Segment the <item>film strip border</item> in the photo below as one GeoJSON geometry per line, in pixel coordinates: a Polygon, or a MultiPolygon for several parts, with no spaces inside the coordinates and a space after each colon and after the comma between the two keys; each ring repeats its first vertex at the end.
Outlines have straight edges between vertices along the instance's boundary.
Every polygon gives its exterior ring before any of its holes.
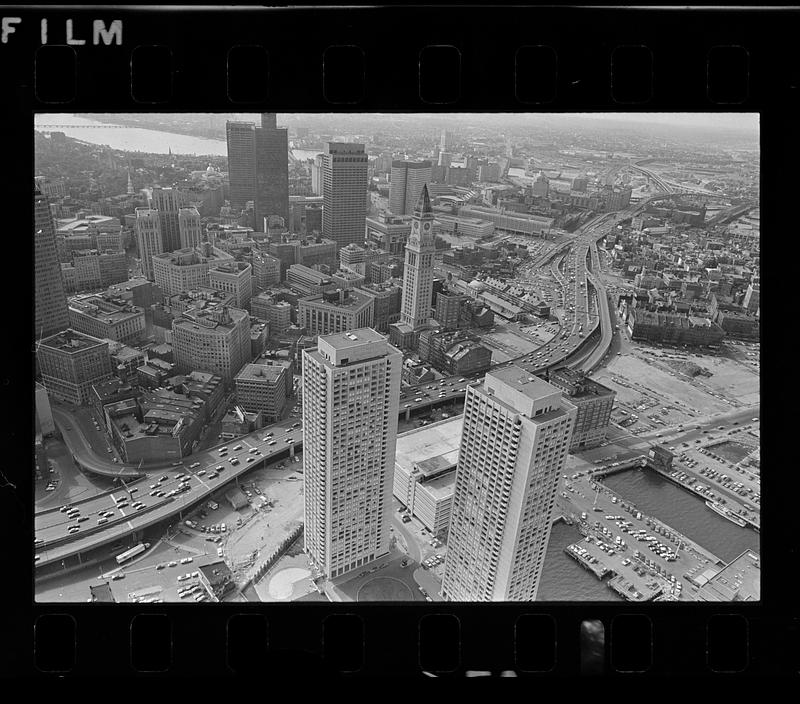
{"type": "Polygon", "coordinates": [[[639,9],[616,13],[594,7],[577,10],[460,7],[438,8],[231,10],[111,12],[56,11],[4,17],[3,49],[26,46],[34,60],[17,67],[23,84],[33,87],[34,108],[61,109],[76,106],[86,112],[116,109],[219,109],[362,110],[601,110],[747,109],[796,85],[797,71],[789,29],[775,13],[725,13],[697,10],[690,12],[639,9]],[[773,36],[776,41],[760,42],[758,36],[773,36]]]}
{"type": "MultiPolygon", "coordinates": [[[[564,10],[454,8],[397,10],[283,10],[273,13],[207,10],[201,12],[56,10],[2,12],[3,18],[21,18],[0,48],[15,70],[1,72],[0,84],[19,110],[1,111],[0,124],[28,135],[31,111],[280,111],[579,111],[766,110],[772,124],[789,125],[785,114],[796,111],[800,70],[793,53],[797,21],[786,13],[564,10]],[[41,38],[41,19],[48,19],[47,44],[41,38]],[[123,23],[119,39],[112,30],[116,19],[123,23]]],[[[2,646],[6,673],[145,675],[327,672],[347,676],[410,674],[446,676],[511,672],[524,676],[591,674],[597,672],[628,677],[665,674],[772,674],[799,671],[796,609],[786,604],[654,604],[490,605],[489,609],[446,604],[371,606],[360,604],[304,605],[215,605],[211,608],[41,604],[19,609],[19,628],[10,628],[2,646]]],[[[20,551],[23,565],[31,564],[27,551],[20,551]]]]}
{"type": "Polygon", "coordinates": [[[364,608],[360,605],[332,609],[296,608],[258,614],[251,609],[214,607],[212,611],[193,606],[162,611],[137,612],[124,606],[101,609],[102,615],[81,608],[65,614],[63,608],[39,615],[35,620],[32,664],[39,673],[80,676],[100,672],[110,676],[147,674],[184,675],[200,670],[207,675],[318,673],[342,677],[411,675],[440,677],[480,675],[561,676],[602,674],[624,676],[677,674],[694,675],[752,675],[796,669],[797,657],[790,643],[767,643],[765,624],[758,615],[747,616],[721,604],[715,613],[693,611],[694,625],[688,629],[673,609],[650,608],[646,613],[632,607],[610,610],[600,605],[571,606],[552,614],[494,604],[491,609],[456,609],[441,605],[424,611],[406,606],[364,608]]]}

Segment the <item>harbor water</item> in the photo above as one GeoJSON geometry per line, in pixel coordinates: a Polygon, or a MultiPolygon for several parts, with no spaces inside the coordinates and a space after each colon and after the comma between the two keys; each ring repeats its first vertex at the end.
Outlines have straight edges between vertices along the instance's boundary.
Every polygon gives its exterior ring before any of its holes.
{"type": "MultiPolygon", "coordinates": [[[[739,527],[710,510],[702,500],[650,471],[628,471],[606,477],[602,482],[610,489],[645,513],[665,523],[727,562],[749,549],[760,552],[760,535],[751,529],[739,527]]],[[[566,546],[583,538],[576,527],[559,522],[553,526],[538,593],[537,600],[546,601],[572,600],[577,601],[595,600],[618,601],[622,599],[606,586],[607,580],[601,581],[563,551],[566,546]]]]}

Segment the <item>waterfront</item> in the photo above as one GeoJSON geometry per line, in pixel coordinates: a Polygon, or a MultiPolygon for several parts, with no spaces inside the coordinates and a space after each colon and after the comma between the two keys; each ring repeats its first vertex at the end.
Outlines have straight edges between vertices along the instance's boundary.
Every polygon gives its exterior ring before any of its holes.
{"type": "Polygon", "coordinates": [[[628,471],[606,477],[602,482],[609,488],[635,505],[639,510],[660,520],[727,562],[731,561],[747,549],[760,553],[760,536],[752,529],[739,527],[710,510],[702,500],[650,471],[628,471]]]}
{"type": "Polygon", "coordinates": [[[607,580],[602,581],[564,552],[566,546],[580,540],[582,536],[575,525],[571,526],[559,521],[553,525],[536,601],[622,601],[623,599],[607,587],[607,580]]]}
{"type": "Polygon", "coordinates": [[[173,154],[227,156],[227,144],[225,140],[215,140],[155,130],[131,127],[122,129],[112,126],[104,129],[102,121],[66,114],[56,114],[38,113],[34,119],[34,128],[49,125],[60,125],[56,129],[69,137],[88,143],[106,146],[123,151],[166,154],[171,150],[173,154]]]}
{"type": "MultiPolygon", "coordinates": [[[[760,553],[760,536],[751,529],[739,527],[711,511],[703,501],[650,471],[628,471],[606,477],[602,483],[644,513],[652,516],[698,543],[707,550],[729,563],[748,548],[760,553]]],[[[565,547],[583,539],[577,528],[559,521],[553,526],[540,584],[537,600],[542,601],[572,600],[576,601],[621,600],[607,585],[608,580],[600,580],[563,551],[565,547]]]]}

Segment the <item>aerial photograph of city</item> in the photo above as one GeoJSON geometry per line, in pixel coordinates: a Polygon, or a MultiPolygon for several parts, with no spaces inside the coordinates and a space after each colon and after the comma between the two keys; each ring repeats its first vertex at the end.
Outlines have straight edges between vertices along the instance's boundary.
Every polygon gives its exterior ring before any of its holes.
{"type": "Polygon", "coordinates": [[[34,596],[39,603],[682,601],[760,601],[760,117],[754,113],[177,113],[37,114],[34,118],[34,596]]]}

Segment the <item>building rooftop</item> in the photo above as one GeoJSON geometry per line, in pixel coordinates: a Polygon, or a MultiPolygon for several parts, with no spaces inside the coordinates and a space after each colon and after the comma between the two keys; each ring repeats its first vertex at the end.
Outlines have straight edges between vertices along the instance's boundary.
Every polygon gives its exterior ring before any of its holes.
{"type": "Polygon", "coordinates": [[[760,601],[760,556],[749,549],[740,555],[707,582],[698,593],[698,600],[705,601],[760,601]]]}
{"type": "Polygon", "coordinates": [[[236,375],[235,380],[254,380],[258,381],[262,380],[270,382],[275,382],[280,379],[281,375],[285,373],[285,367],[281,365],[255,364],[248,364],[236,375]]]}
{"type": "Polygon", "coordinates": [[[395,464],[404,469],[411,475],[415,467],[424,475],[433,477],[441,473],[446,466],[455,466],[460,448],[463,423],[463,414],[455,417],[417,428],[404,433],[398,434],[396,443],[395,464]]]}
{"type": "Polygon", "coordinates": [[[41,341],[40,347],[45,347],[53,349],[57,349],[69,353],[79,352],[99,345],[108,344],[103,340],[78,332],[72,329],[68,329],[41,341]]]}
{"type": "Polygon", "coordinates": [[[369,343],[386,342],[386,338],[381,334],[371,328],[362,328],[346,332],[320,336],[318,341],[323,342],[336,350],[342,350],[356,348],[369,343]]]}
{"type": "Polygon", "coordinates": [[[357,309],[369,304],[372,299],[355,289],[344,290],[340,289],[334,289],[334,290],[301,298],[298,302],[307,304],[328,306],[340,309],[357,309]],[[339,293],[344,294],[339,297],[339,293]]]}

